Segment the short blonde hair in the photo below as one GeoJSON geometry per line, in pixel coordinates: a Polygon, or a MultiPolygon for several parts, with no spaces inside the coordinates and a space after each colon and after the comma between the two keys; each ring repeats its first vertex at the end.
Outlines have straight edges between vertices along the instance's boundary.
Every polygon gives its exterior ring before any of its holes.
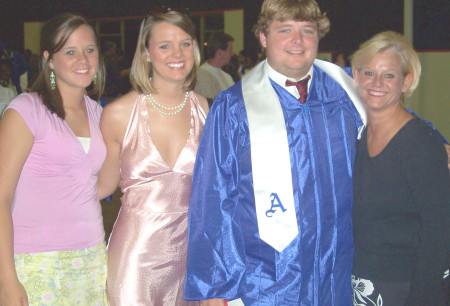
{"type": "Polygon", "coordinates": [[[386,31],[377,34],[367,41],[360,45],[359,49],[351,56],[351,63],[353,71],[357,70],[358,71],[371,59],[377,54],[389,51],[398,54],[401,60],[401,65],[404,76],[411,74],[412,78],[411,84],[408,90],[404,94],[402,98],[402,102],[408,97],[410,97],[418,86],[421,73],[421,65],[417,54],[404,36],[398,33],[391,31],[386,31]]]}
{"type": "Polygon", "coordinates": [[[265,0],[262,5],[261,11],[259,15],[258,20],[253,29],[255,35],[258,39],[260,33],[267,35],[269,27],[273,21],[284,21],[289,20],[306,21],[316,23],[319,33],[319,38],[323,37],[330,31],[330,22],[325,13],[322,13],[316,1],[312,0],[265,0]]]}
{"type": "Polygon", "coordinates": [[[149,42],[152,32],[156,25],[162,22],[167,22],[180,28],[188,34],[194,41],[194,64],[192,69],[186,78],[183,89],[187,91],[194,89],[196,82],[196,71],[200,64],[200,53],[196,39],[195,27],[189,17],[177,11],[170,11],[166,13],[155,13],[145,18],[142,22],[140,28],[137,45],[130,72],[130,80],[133,87],[138,93],[155,93],[156,89],[152,85],[150,78],[152,77],[153,69],[151,62],[147,62],[147,55],[146,51],[149,46],[149,42]]]}

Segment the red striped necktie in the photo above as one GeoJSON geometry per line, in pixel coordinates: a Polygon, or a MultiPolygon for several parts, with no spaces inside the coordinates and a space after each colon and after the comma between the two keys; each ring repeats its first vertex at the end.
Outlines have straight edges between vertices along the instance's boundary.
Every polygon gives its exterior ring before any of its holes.
{"type": "Polygon", "coordinates": [[[288,80],[286,80],[286,86],[296,86],[300,95],[299,100],[301,104],[305,104],[306,103],[307,93],[307,88],[308,82],[311,78],[310,74],[308,77],[304,79],[297,82],[293,82],[288,80]]]}

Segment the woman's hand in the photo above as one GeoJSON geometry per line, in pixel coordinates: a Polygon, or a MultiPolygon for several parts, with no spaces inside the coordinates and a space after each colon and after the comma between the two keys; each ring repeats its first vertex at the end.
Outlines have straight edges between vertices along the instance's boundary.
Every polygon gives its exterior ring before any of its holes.
{"type": "Polygon", "coordinates": [[[211,300],[206,300],[200,301],[200,306],[224,306],[225,304],[225,300],[221,299],[209,299],[211,300]]]}
{"type": "Polygon", "coordinates": [[[29,306],[28,299],[25,289],[22,284],[18,281],[9,281],[4,284],[0,284],[0,306],[29,306]]]}
{"type": "Polygon", "coordinates": [[[450,171],[450,145],[448,144],[444,144],[446,150],[448,155],[448,167],[450,171]]]}

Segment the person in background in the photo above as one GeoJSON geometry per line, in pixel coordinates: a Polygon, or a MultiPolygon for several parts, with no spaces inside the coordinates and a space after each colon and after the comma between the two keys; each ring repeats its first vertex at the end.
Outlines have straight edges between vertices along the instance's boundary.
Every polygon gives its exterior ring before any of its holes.
{"type": "Polygon", "coordinates": [[[99,127],[102,109],[95,100],[99,100],[104,86],[104,68],[99,56],[98,41],[94,30],[83,17],[67,13],[56,16],[44,24],[41,31],[41,71],[30,92],[21,94],[9,104],[0,122],[0,305],[105,305],[106,253],[102,215],[97,189],[97,175],[106,157],[106,149],[99,127]]]}
{"type": "Polygon", "coordinates": [[[331,62],[343,68],[346,67],[350,67],[350,62],[348,56],[348,52],[340,50],[339,51],[333,52],[332,55],[331,62]]]}
{"type": "Polygon", "coordinates": [[[187,15],[174,11],[150,14],[142,22],[130,76],[134,90],[107,105],[102,115],[101,126],[108,153],[99,178],[99,193],[100,199],[112,193],[119,183],[123,196],[121,200],[122,205],[108,244],[108,269],[107,290],[109,305],[198,305],[198,303],[183,300],[183,286],[185,277],[187,254],[187,217],[194,162],[208,108],[206,99],[192,91],[195,85],[196,71],[200,62],[200,54],[196,40],[195,27],[187,15]]]}
{"type": "Polygon", "coordinates": [[[0,62],[0,117],[3,113],[3,112],[9,103],[17,96],[17,92],[14,86],[11,81],[12,65],[10,61],[6,59],[2,59],[0,62]]]}
{"type": "Polygon", "coordinates": [[[117,46],[115,42],[109,41],[105,41],[105,47],[103,51],[105,65],[107,73],[106,72],[105,95],[107,100],[109,101],[117,97],[118,95],[123,94],[124,89],[126,89],[126,85],[128,78],[130,69],[126,65],[122,57],[118,54],[117,50],[117,46]]]}
{"type": "Polygon", "coordinates": [[[267,59],[246,73],[241,80],[216,98],[207,119],[198,152],[195,166],[189,210],[189,235],[187,273],[184,295],[186,300],[202,300],[203,305],[224,305],[227,299],[232,301],[228,305],[352,305],[351,275],[353,252],[351,215],[352,199],[352,167],[355,154],[358,130],[362,125],[361,117],[344,88],[332,78],[337,74],[352,83],[350,76],[334,64],[316,60],[319,41],[330,29],[329,20],[314,0],[264,0],[254,31],[267,55],[267,59]]]}
{"type": "Polygon", "coordinates": [[[352,277],[354,305],[429,305],[444,306],[448,302],[450,245],[450,179],[447,167],[447,157],[440,134],[404,108],[405,99],[412,95],[419,83],[421,67],[417,54],[402,35],[388,31],[376,35],[361,45],[352,58],[352,67],[355,83],[367,112],[368,124],[358,144],[354,168],[354,194],[353,217],[355,252],[352,277]]]}
{"type": "Polygon", "coordinates": [[[233,55],[230,60],[228,64],[222,67],[222,70],[232,76],[233,82],[235,82],[239,81],[241,77],[239,74],[238,70],[240,65],[239,64],[239,60],[237,55],[233,55]]]}
{"type": "Polygon", "coordinates": [[[27,79],[28,83],[26,88],[31,88],[39,73],[39,65],[40,59],[39,55],[33,53],[30,49],[26,49],[24,52],[24,56],[27,60],[29,66],[28,75],[27,79]]]}
{"type": "Polygon", "coordinates": [[[28,59],[19,52],[17,51],[10,50],[7,48],[3,48],[2,53],[3,51],[3,56],[10,60],[12,63],[12,69],[11,80],[13,84],[16,88],[16,91],[20,94],[28,88],[29,80],[31,69],[29,65],[28,59]]]}
{"type": "Polygon", "coordinates": [[[244,49],[239,52],[239,59],[240,65],[238,69],[239,76],[241,77],[247,72],[251,70],[258,62],[258,57],[257,53],[252,51],[248,49],[244,49]]]}
{"type": "Polygon", "coordinates": [[[206,61],[200,66],[197,72],[197,81],[195,91],[206,97],[210,102],[222,91],[232,86],[234,83],[232,76],[221,69],[226,65],[229,64],[232,57],[234,55],[233,50],[233,43],[234,39],[230,35],[223,32],[218,32],[211,34],[207,42],[206,52],[208,57],[206,61]]]}

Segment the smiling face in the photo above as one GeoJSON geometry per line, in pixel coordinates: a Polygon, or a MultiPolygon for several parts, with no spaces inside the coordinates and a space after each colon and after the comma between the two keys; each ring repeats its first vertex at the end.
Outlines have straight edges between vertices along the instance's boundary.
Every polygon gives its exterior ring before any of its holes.
{"type": "Polygon", "coordinates": [[[402,96],[409,88],[412,78],[411,73],[405,76],[401,64],[401,60],[398,54],[390,51],[387,51],[377,54],[370,59],[359,69],[354,71],[355,86],[356,86],[368,112],[377,111],[401,107],[402,96]]]}
{"type": "Polygon", "coordinates": [[[152,30],[147,49],[147,58],[152,64],[152,78],[153,82],[157,82],[166,81],[170,82],[183,83],[193,68],[194,62],[194,41],[191,36],[178,26],[165,22],[159,22],[152,30]]]}
{"type": "Polygon", "coordinates": [[[260,31],[260,40],[261,44],[266,50],[268,63],[274,69],[280,73],[288,77],[293,78],[298,80],[306,75],[310,69],[317,54],[319,39],[317,25],[311,22],[303,21],[285,20],[287,21],[273,21],[269,27],[266,35],[260,31]]]}
{"type": "MultiPolygon", "coordinates": [[[[56,82],[58,88],[62,94],[66,91],[78,90],[83,91],[91,84],[94,76],[97,72],[99,64],[99,54],[93,31],[87,25],[82,25],[73,31],[66,43],[58,52],[54,53],[49,63],[50,68],[55,72],[56,82]]],[[[47,58],[49,54],[46,50],[43,55],[47,58]]]]}

